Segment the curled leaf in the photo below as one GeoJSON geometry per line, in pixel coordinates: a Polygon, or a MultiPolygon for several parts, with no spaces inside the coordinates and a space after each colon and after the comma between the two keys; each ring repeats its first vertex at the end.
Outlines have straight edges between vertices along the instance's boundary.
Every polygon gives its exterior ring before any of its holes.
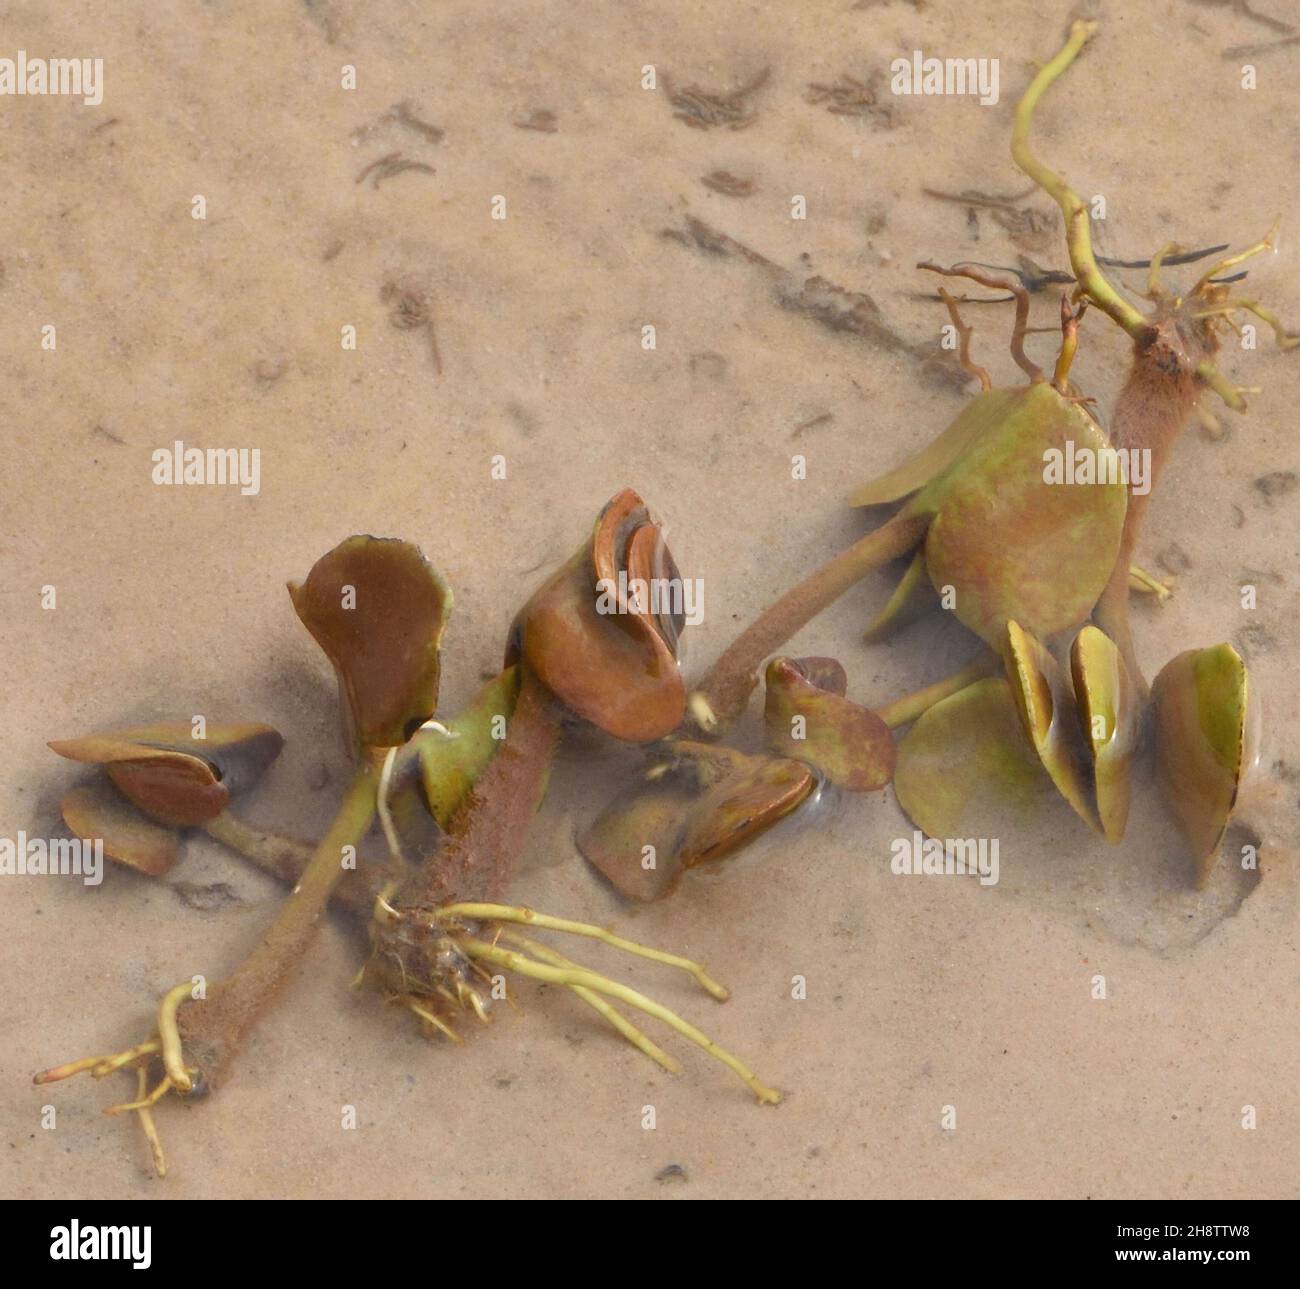
{"type": "Polygon", "coordinates": [[[642,780],[622,792],[576,839],[583,854],[624,896],[645,901],[661,898],[672,891],[686,869],[736,851],[794,810],[812,791],[817,780],[808,767],[797,761],[746,755],[722,746],[684,741],[672,742],[642,780]]]}
{"type": "Polygon", "coordinates": [[[436,710],[440,675],[440,643],[452,602],[452,591],[415,546],[405,541],[358,535],[348,538],[318,560],[303,583],[289,583],[289,593],[298,616],[333,664],[338,681],[345,725],[353,746],[381,748],[399,745],[436,710]]]}
{"type": "Polygon", "coordinates": [[[1152,688],[1157,779],[1164,799],[1195,862],[1197,886],[1204,886],[1217,860],[1218,849],[1238,797],[1241,783],[1259,758],[1260,724],[1258,701],[1241,656],[1228,644],[1180,653],[1161,670],[1152,688]]]}
{"type": "Polygon", "coordinates": [[[68,828],[84,842],[102,841],[104,854],[114,861],[149,876],[161,876],[174,866],[179,854],[179,830],[163,827],[150,821],[107,783],[98,782],[73,789],[66,794],[61,803],[61,814],[68,828]]]}
{"type": "Polygon", "coordinates": [[[685,689],[676,657],[676,643],[684,621],[673,605],[674,588],[680,604],[681,581],[657,527],[637,493],[624,489],[601,511],[592,538],[531,597],[514,622],[505,665],[521,659],[574,712],[617,738],[632,742],[651,742],[669,733],[680,723],[685,709],[685,689]]]}
{"type": "Polygon", "coordinates": [[[109,777],[122,793],[149,817],[174,828],[201,824],[223,812],[233,796],[253,784],[278,755],[284,743],[278,732],[269,726],[251,723],[207,726],[205,738],[194,738],[191,723],[158,724],[48,743],[56,753],[74,761],[103,765],[109,777]]]}
{"type": "Polygon", "coordinates": [[[767,747],[776,755],[807,762],[829,781],[850,791],[873,791],[882,787],[892,779],[897,751],[889,728],[874,712],[844,697],[846,682],[843,670],[834,660],[776,658],[766,669],[765,727],[767,747]]]}
{"type": "Polygon", "coordinates": [[[1124,836],[1130,805],[1130,772],[1136,740],[1140,704],[1134,684],[1116,644],[1098,628],[1087,624],[1075,639],[1071,652],[1071,671],[1081,730],[1090,756],[1096,810],[1105,840],[1116,845],[1124,836]]]}
{"type": "Polygon", "coordinates": [[[1014,621],[1007,623],[1007,668],[1014,698],[1025,731],[1054,784],[1081,819],[1100,832],[1100,825],[1094,808],[1090,771],[1086,761],[1073,694],[1066,678],[1052,654],[1033,636],[1014,621]]]}

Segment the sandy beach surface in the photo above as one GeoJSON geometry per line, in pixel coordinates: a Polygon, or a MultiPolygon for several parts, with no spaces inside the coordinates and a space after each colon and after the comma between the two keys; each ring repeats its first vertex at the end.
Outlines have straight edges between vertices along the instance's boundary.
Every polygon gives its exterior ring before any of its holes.
{"type": "MultiPolygon", "coordinates": [[[[441,706],[454,712],[498,662],[513,613],[620,487],[635,487],[666,524],[677,564],[706,588],[703,622],[688,632],[687,667],[697,674],[764,603],[867,529],[845,496],[936,435],[969,397],[927,364],[946,318],[918,259],[1066,267],[1059,218],[1008,159],[1012,107],[1075,13],[1063,0],[624,4],[606,0],[111,4],[7,3],[0,56],[103,58],[102,103],[52,96],[0,97],[1,651],[5,681],[0,834],[60,837],[59,797],[87,774],[49,752],[45,741],[158,719],[263,720],[285,733],[286,751],[241,809],[250,820],[307,838],[321,834],[348,773],[329,665],[295,619],[283,585],[350,532],[416,541],[454,587],[441,706]],[[912,54],[999,59],[999,100],[891,95],[889,62],[912,54]],[[155,486],[150,456],[173,442],[260,450],[260,488],[155,486]],[[873,325],[838,331],[790,290],[813,277],[871,297],[873,325]]],[[[512,891],[520,901],[702,959],[734,994],[720,1006],[668,971],[585,945],[581,954],[678,1008],[788,1094],[769,1110],[704,1054],[671,1039],[685,1073],[660,1072],[561,989],[519,985],[518,1005],[456,1049],[349,984],[365,951],[355,926],[333,916],[216,1097],[157,1109],[171,1170],[159,1181],[134,1121],[99,1113],[135,1088],[127,1077],[32,1088],[34,1070],[145,1038],[160,993],[193,973],[229,973],[274,915],[284,891],[201,835],[160,881],[111,867],[99,888],[53,877],[0,876],[0,1195],[89,1197],[1295,1197],[1300,1143],[1296,837],[1300,834],[1296,442],[1300,355],[1278,352],[1262,325],[1257,349],[1228,344],[1220,365],[1251,394],[1249,411],[1184,433],[1151,508],[1138,559],[1178,585],[1167,603],[1135,602],[1134,629],[1148,676],[1183,648],[1233,641],[1263,698],[1265,753],[1208,889],[1198,893],[1151,782],[1141,782],[1127,839],[1107,848],[1060,803],[1033,818],[1000,820],[1001,881],[894,876],[889,847],[913,831],[890,790],[832,800],[653,905],[629,907],[584,863],[572,840],[635,764],[594,737],[566,745],[512,891]],[[1259,846],[1259,872],[1237,864],[1241,845],[1259,846]]],[[[1249,293],[1300,324],[1300,45],[1284,43],[1287,5],[1258,1],[1273,27],[1225,3],[1092,5],[1103,29],[1041,109],[1035,142],[1087,197],[1104,196],[1101,250],[1137,260],[1164,246],[1253,243],[1281,213],[1278,252],[1250,264],[1249,293]]],[[[974,653],[975,638],[949,619],[868,648],[861,632],[891,586],[883,574],[854,589],[798,636],[790,652],[839,656],[856,699],[877,704],[945,675],[974,653]]],[[[1074,376],[1106,412],[1127,369],[1128,341],[1106,318],[1087,317],[1074,376]]],[[[1009,309],[973,306],[976,354],[1002,384],[1021,380],[1007,349],[1009,309]]],[[[1055,327],[1059,295],[1036,298],[1034,325],[1055,327]]],[[[1029,350],[1050,365],[1058,339],[1044,331],[1029,350]]]]}

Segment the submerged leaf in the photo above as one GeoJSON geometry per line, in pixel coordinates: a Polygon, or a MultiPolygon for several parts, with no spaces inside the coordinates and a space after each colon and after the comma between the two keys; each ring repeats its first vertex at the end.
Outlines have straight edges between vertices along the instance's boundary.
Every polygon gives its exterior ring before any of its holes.
{"type": "Polygon", "coordinates": [[[193,738],[191,723],[177,721],[48,743],[52,751],[74,761],[103,765],[118,789],[148,816],[172,827],[199,825],[221,813],[233,797],[256,781],[280,752],[284,740],[272,727],[253,723],[209,726],[203,739],[193,738]]]}
{"type": "Polygon", "coordinates": [[[1090,754],[1097,812],[1106,841],[1116,845],[1124,836],[1130,805],[1130,772],[1136,740],[1140,704],[1135,686],[1116,644],[1098,628],[1087,624],[1075,639],[1071,652],[1071,671],[1082,734],[1090,754]]]}
{"type": "Polygon", "coordinates": [[[1259,706],[1243,660],[1230,645],[1186,651],[1169,662],[1158,675],[1152,688],[1157,782],[1195,863],[1197,885],[1204,886],[1218,858],[1218,849],[1237,800],[1242,779],[1254,767],[1259,755],[1259,706]]]}
{"type": "Polygon", "coordinates": [[[680,851],[687,818],[699,797],[698,784],[689,776],[670,772],[655,779],[637,782],[618,795],[587,828],[576,837],[581,854],[624,896],[646,902],[665,897],[675,888],[684,871],[680,851]]]}
{"type": "Polygon", "coordinates": [[[903,576],[884,607],[871,622],[864,635],[865,643],[877,643],[890,638],[924,616],[940,604],[940,599],[928,577],[924,546],[916,551],[903,576]]]}
{"type": "Polygon", "coordinates": [[[440,675],[440,643],[452,602],[451,590],[417,547],[405,541],[358,535],[349,537],[317,561],[303,584],[289,583],[288,589],[299,617],[335,667],[348,736],[361,748],[398,746],[436,710],[440,675]]]}
{"type": "Polygon", "coordinates": [[[813,790],[816,780],[809,768],[798,761],[746,755],[719,745],[679,741],[667,746],[664,758],[654,764],[643,780],[626,789],[576,838],[580,851],[623,895],[645,901],[661,898],[673,890],[685,869],[734,852],[794,810],[813,790]]]}
{"type": "Polygon", "coordinates": [[[99,782],[73,789],[65,795],[61,803],[61,814],[68,828],[84,842],[102,841],[104,854],[114,861],[149,876],[161,876],[174,866],[179,854],[179,831],[153,823],[108,784],[99,782]]]}
{"type": "Polygon", "coordinates": [[[1028,814],[1056,795],[1053,786],[1026,737],[1008,681],[999,677],[976,682],[930,707],[916,720],[900,743],[893,787],[900,805],[915,825],[936,840],[998,836],[1008,823],[1008,814],[1028,814]]]}
{"type": "Polygon", "coordinates": [[[682,841],[680,859],[687,868],[720,858],[739,849],[789,814],[808,797],[816,785],[816,779],[808,766],[797,760],[773,758],[747,758],[751,764],[736,771],[712,787],[691,815],[682,841]]]}
{"type": "Polygon", "coordinates": [[[897,751],[889,728],[874,712],[844,697],[844,670],[833,660],[776,658],[767,666],[765,716],[767,747],[776,755],[807,762],[829,781],[850,791],[873,791],[882,787],[892,779],[897,751]],[[813,677],[828,682],[824,688],[813,681],[813,677]],[[834,662],[835,672],[825,665],[834,662]]]}
{"type": "Polygon", "coordinates": [[[1085,757],[1073,694],[1054,656],[1034,637],[1014,621],[1007,623],[1007,667],[1016,704],[1025,731],[1054,784],[1075,811],[1089,826],[1100,831],[1100,825],[1093,805],[1090,773],[1085,757]]]}

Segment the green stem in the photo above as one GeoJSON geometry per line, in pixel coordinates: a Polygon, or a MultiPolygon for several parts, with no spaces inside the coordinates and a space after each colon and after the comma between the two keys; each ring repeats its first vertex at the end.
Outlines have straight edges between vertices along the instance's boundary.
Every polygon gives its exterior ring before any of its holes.
{"type": "Polygon", "coordinates": [[[761,663],[851,587],[885,563],[909,551],[924,535],[931,517],[901,513],[822,566],[770,605],[727,649],[711,667],[691,697],[691,709],[697,721],[711,732],[727,726],[742,712],[757,681],[757,670],[761,663]]]}
{"type": "Polygon", "coordinates": [[[378,774],[374,766],[368,763],[358,771],[345,793],[336,816],[271,927],[231,977],[210,988],[206,998],[185,1004],[179,1018],[187,1062],[198,1066],[201,1086],[209,1089],[217,1083],[258,1015],[273,999],[304,954],[333,893],[346,871],[342,863],[346,847],[354,847],[369,829],[375,817],[378,774]]]}
{"type": "Polygon", "coordinates": [[[1030,150],[1029,139],[1033,113],[1041,96],[1073,62],[1082,48],[1099,27],[1096,22],[1077,20],[1072,25],[1067,43],[1035,76],[1016,108],[1011,148],[1013,160],[1024,173],[1056,201],[1064,216],[1069,257],[1080,292],[1094,305],[1109,316],[1136,340],[1149,342],[1155,330],[1142,313],[1118,293],[1101,271],[1092,249],[1088,208],[1063,177],[1042,163],[1030,150]]]}
{"type": "MultiPolygon", "coordinates": [[[[229,849],[247,859],[258,868],[286,884],[295,885],[306,871],[315,852],[313,844],[255,827],[240,819],[228,810],[202,825],[202,830],[229,849]]],[[[358,860],[356,872],[345,872],[343,879],[333,893],[334,901],[352,913],[369,917],[377,894],[398,875],[384,866],[358,860]]]]}

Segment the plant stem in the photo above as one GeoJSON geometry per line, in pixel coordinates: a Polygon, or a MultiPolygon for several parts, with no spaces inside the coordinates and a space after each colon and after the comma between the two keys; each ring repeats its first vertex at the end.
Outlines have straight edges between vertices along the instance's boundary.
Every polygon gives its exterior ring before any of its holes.
{"type": "Polygon", "coordinates": [[[981,679],[997,674],[1002,669],[1002,661],[990,651],[984,653],[950,676],[931,685],[899,698],[874,710],[887,726],[894,729],[914,721],[932,706],[981,679]]]}
{"type": "Polygon", "coordinates": [[[452,819],[448,835],[434,857],[420,865],[390,900],[394,908],[433,910],[453,901],[496,901],[506,892],[534,816],[545,794],[553,755],[559,739],[562,706],[544,683],[525,666],[516,706],[508,721],[507,736],[452,819]]]}
{"type": "MultiPolygon", "coordinates": [[[[201,826],[203,831],[268,874],[287,884],[296,885],[306,871],[316,850],[310,843],[257,828],[238,818],[228,810],[201,826]]],[[[333,894],[333,900],[350,912],[369,917],[377,894],[398,875],[390,868],[358,859],[356,872],[346,872],[333,894]]]]}
{"type": "Polygon", "coordinates": [[[1138,662],[1129,620],[1130,570],[1144,518],[1169,455],[1195,409],[1199,392],[1194,372],[1186,361],[1167,361],[1163,346],[1137,346],[1131,370],[1113,408],[1111,442],[1125,456],[1137,451],[1148,454],[1148,475],[1145,492],[1137,493],[1130,486],[1120,547],[1110,578],[1093,612],[1097,625],[1115,642],[1143,698],[1149,691],[1138,662]]]}
{"type": "Polygon", "coordinates": [[[931,517],[901,513],[825,564],[774,602],[740,635],[714,663],[690,698],[695,718],[712,732],[731,723],[743,710],[757,680],[757,669],[763,661],[851,587],[883,564],[911,549],[923,537],[931,517]]]}
{"type": "Polygon", "coordinates": [[[1084,45],[1099,27],[1096,22],[1077,20],[1072,25],[1067,43],[1035,76],[1016,108],[1011,148],[1013,160],[1024,173],[1056,201],[1064,217],[1070,262],[1081,294],[1139,341],[1151,333],[1151,325],[1142,313],[1118,293],[1101,271],[1092,249],[1088,208],[1063,177],[1042,163],[1030,150],[1029,139],[1033,113],[1041,96],[1073,62],[1084,45]]]}
{"type": "Polygon", "coordinates": [[[378,772],[375,764],[367,763],[359,770],[346,791],[335,818],[272,926],[231,977],[210,988],[205,999],[188,1002],[180,1012],[179,1021],[187,1061],[199,1068],[200,1086],[210,1090],[219,1082],[247,1031],[280,989],[310,944],[329,899],[347,870],[342,867],[343,849],[359,842],[373,822],[376,810],[378,772]]]}

